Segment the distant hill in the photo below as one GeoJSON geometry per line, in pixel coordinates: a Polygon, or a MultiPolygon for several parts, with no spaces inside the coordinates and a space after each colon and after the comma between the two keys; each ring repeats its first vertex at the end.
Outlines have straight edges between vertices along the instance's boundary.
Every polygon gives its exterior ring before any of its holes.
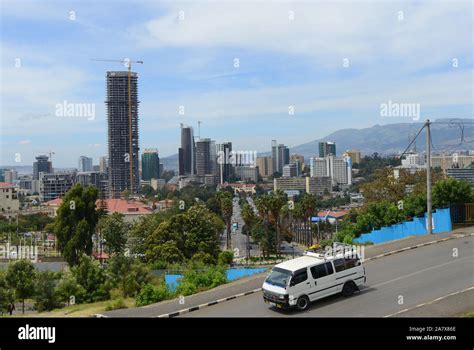
{"type": "MultiPolygon", "coordinates": [[[[321,139],[316,140],[290,148],[290,153],[297,153],[305,156],[305,158],[317,155],[318,151],[318,142],[323,141],[331,141],[336,143],[337,154],[340,155],[347,149],[356,149],[361,151],[363,155],[370,155],[376,152],[383,155],[397,154],[403,152],[411,140],[418,131],[422,127],[423,123],[395,123],[397,124],[377,125],[369,128],[357,129],[345,129],[339,130],[321,139]]],[[[474,142],[460,145],[461,139],[461,130],[457,125],[449,124],[451,119],[438,119],[431,127],[432,151],[449,151],[474,149],[474,142]]],[[[464,137],[466,141],[474,140],[474,129],[473,120],[469,119],[456,119],[464,123],[464,137]]],[[[425,151],[426,137],[424,129],[417,139],[415,148],[419,151],[425,151]]]]}
{"type": "MultiPolygon", "coordinates": [[[[422,122],[418,123],[401,123],[382,125],[376,125],[368,128],[358,129],[353,128],[338,130],[323,138],[299,145],[290,148],[290,153],[302,154],[306,159],[318,155],[318,142],[323,141],[331,141],[336,143],[337,153],[340,156],[346,149],[353,149],[360,150],[363,155],[371,155],[376,152],[382,155],[388,155],[397,154],[403,152],[419,129],[423,126],[422,122]]],[[[432,152],[439,152],[443,151],[450,152],[464,150],[474,149],[474,124],[473,119],[439,119],[431,126],[432,134],[432,152]],[[461,121],[464,125],[464,137],[465,141],[473,141],[472,143],[464,143],[460,145],[461,139],[461,131],[459,127],[449,121],[461,121]]],[[[167,157],[161,159],[165,169],[178,170],[178,154],[167,157]]],[[[424,129],[417,139],[415,148],[419,151],[425,151],[426,139],[424,129]]],[[[257,153],[262,156],[271,154],[270,151],[257,153]]]]}

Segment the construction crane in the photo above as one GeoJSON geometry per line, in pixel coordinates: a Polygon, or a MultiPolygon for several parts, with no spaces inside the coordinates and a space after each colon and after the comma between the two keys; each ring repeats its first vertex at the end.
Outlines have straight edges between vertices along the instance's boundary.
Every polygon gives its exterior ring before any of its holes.
{"type": "Polygon", "coordinates": [[[92,61],[109,62],[123,63],[128,69],[128,102],[129,136],[129,144],[130,178],[130,191],[133,195],[133,161],[132,138],[132,115],[131,92],[131,67],[132,63],[143,64],[143,61],[137,61],[126,58],[121,60],[111,59],[91,59],[92,61]]]}
{"type": "Polygon", "coordinates": [[[49,159],[52,163],[52,155],[55,155],[55,152],[50,150],[51,151],[45,152],[42,153],[49,154],[49,159]]]}
{"type": "Polygon", "coordinates": [[[200,134],[200,127],[203,122],[199,121],[198,122],[198,138],[201,139],[200,134]]]}

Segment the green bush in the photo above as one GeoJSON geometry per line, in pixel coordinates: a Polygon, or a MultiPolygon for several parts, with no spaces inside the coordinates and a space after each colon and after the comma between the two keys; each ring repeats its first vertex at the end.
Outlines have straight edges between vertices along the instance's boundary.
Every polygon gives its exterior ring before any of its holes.
{"type": "Polygon", "coordinates": [[[193,294],[200,291],[216,287],[227,282],[226,272],[224,267],[220,266],[215,266],[202,270],[190,270],[186,271],[177,288],[177,294],[188,295],[193,294]]]}
{"type": "Polygon", "coordinates": [[[107,311],[115,310],[118,309],[122,309],[127,308],[127,307],[123,298],[120,298],[113,300],[109,303],[107,305],[105,309],[107,311]]]}
{"type": "Polygon", "coordinates": [[[234,255],[232,251],[223,251],[219,253],[218,258],[218,264],[222,266],[226,266],[231,264],[233,260],[234,255]]]}
{"type": "Polygon", "coordinates": [[[142,306],[158,302],[164,300],[169,297],[170,294],[165,285],[157,286],[150,284],[145,284],[138,294],[135,301],[137,306],[142,306]]]}

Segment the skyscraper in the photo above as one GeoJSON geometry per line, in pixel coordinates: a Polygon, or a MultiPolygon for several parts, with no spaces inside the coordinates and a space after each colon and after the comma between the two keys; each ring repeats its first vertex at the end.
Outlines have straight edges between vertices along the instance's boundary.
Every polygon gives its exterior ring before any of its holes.
{"type": "Polygon", "coordinates": [[[93,170],[93,159],[85,156],[81,156],[79,157],[78,166],[78,171],[81,172],[89,172],[93,170]]]}
{"type": "Polygon", "coordinates": [[[276,140],[272,140],[272,159],[273,171],[282,174],[283,170],[283,166],[289,164],[290,162],[290,155],[289,148],[283,144],[277,144],[276,140]]]}
{"type": "Polygon", "coordinates": [[[336,156],[336,144],[332,142],[328,142],[324,141],[326,142],[319,142],[319,157],[322,158],[323,158],[329,155],[333,155],[336,156]]]}
{"type": "Polygon", "coordinates": [[[217,170],[219,174],[219,181],[221,184],[228,181],[232,173],[232,166],[230,158],[231,158],[232,146],[232,142],[224,142],[216,145],[217,157],[217,170]]]}
{"type": "Polygon", "coordinates": [[[181,133],[182,165],[180,165],[180,169],[182,167],[185,175],[192,175],[196,173],[196,168],[195,157],[196,155],[194,139],[193,128],[192,127],[181,124],[181,133]]]}
{"type": "Polygon", "coordinates": [[[142,180],[146,181],[150,181],[152,178],[157,179],[160,177],[160,166],[158,152],[156,149],[146,149],[142,156],[142,180]]]}
{"type": "Polygon", "coordinates": [[[216,151],[215,142],[210,140],[209,138],[205,138],[197,141],[196,144],[196,174],[201,176],[208,175],[216,175],[216,151]]]}
{"type": "Polygon", "coordinates": [[[107,173],[108,161],[106,156],[103,156],[99,158],[99,171],[107,173]]]}
{"type": "Polygon", "coordinates": [[[107,98],[106,102],[108,125],[108,168],[109,194],[111,198],[118,198],[126,189],[131,193],[136,193],[139,188],[139,161],[138,157],[139,149],[138,114],[138,108],[137,81],[138,77],[136,72],[131,72],[130,83],[130,90],[128,80],[128,72],[124,71],[112,71],[107,73],[106,77],[107,81],[107,98]],[[129,105],[129,91],[131,103],[129,105]],[[129,113],[131,113],[131,124],[130,119],[129,113]]]}
{"type": "Polygon", "coordinates": [[[41,172],[46,173],[52,173],[53,171],[52,166],[52,162],[49,161],[49,157],[45,155],[40,155],[36,157],[36,162],[33,163],[33,179],[35,180],[39,180],[39,175],[41,172]]]}

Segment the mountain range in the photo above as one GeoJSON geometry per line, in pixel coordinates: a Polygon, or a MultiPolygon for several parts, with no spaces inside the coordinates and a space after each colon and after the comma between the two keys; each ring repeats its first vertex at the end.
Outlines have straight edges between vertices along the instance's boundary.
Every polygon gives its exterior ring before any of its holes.
{"type": "MultiPolygon", "coordinates": [[[[349,149],[361,150],[362,155],[371,155],[376,152],[380,155],[390,155],[402,153],[425,123],[418,122],[416,123],[397,123],[382,125],[375,125],[371,127],[359,129],[349,128],[336,131],[323,138],[304,143],[290,148],[290,154],[301,154],[307,159],[318,155],[318,142],[329,141],[336,143],[337,156],[349,149]]],[[[474,125],[472,119],[454,119],[436,119],[431,126],[432,153],[436,153],[472,150],[474,149],[474,125]]],[[[178,170],[178,156],[175,154],[161,159],[165,169],[178,170]]],[[[424,151],[426,146],[426,136],[424,128],[410,148],[420,151],[424,151]]],[[[269,156],[271,151],[258,152],[258,156],[269,156]]]]}

